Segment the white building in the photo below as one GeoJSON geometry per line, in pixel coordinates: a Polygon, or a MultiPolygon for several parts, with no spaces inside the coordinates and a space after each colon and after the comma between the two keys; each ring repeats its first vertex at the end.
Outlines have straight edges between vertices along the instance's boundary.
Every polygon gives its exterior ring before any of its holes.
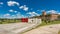
{"type": "Polygon", "coordinates": [[[34,23],[38,24],[41,23],[41,19],[39,18],[29,18],[28,21],[28,23],[34,23]]]}

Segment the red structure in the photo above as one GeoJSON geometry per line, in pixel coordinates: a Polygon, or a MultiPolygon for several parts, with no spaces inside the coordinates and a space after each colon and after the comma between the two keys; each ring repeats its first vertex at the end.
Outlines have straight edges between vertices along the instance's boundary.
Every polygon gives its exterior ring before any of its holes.
{"type": "Polygon", "coordinates": [[[28,22],[28,18],[22,18],[22,20],[21,18],[22,22],[28,22]]]}

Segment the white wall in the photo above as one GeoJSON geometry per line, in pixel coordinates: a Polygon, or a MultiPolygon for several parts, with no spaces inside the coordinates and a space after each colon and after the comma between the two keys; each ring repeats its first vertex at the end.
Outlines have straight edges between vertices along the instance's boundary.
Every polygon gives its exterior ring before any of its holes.
{"type": "Polygon", "coordinates": [[[40,23],[41,23],[41,19],[35,18],[30,18],[29,20],[28,18],[28,23],[37,23],[35,24],[40,23]],[[32,22],[32,20],[33,20],[33,21],[32,22]]]}

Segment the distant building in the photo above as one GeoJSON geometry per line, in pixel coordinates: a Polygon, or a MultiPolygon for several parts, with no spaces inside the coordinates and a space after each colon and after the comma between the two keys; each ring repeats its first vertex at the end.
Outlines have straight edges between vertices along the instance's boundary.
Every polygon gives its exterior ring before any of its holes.
{"type": "Polygon", "coordinates": [[[45,11],[43,11],[42,15],[45,16],[47,15],[45,11]]]}
{"type": "Polygon", "coordinates": [[[42,11],[42,17],[40,18],[44,19],[55,20],[57,20],[59,15],[57,14],[55,14],[51,13],[53,14],[48,14],[44,11],[43,13],[42,11]]]}
{"type": "Polygon", "coordinates": [[[50,19],[53,20],[57,20],[59,15],[57,14],[51,14],[51,15],[50,19]]]}
{"type": "Polygon", "coordinates": [[[45,10],[44,12],[43,10],[42,15],[38,16],[30,17],[33,18],[41,18],[43,20],[47,20],[45,19],[50,20],[58,20],[59,19],[60,21],[60,15],[58,14],[51,13],[47,14],[45,10]]]}

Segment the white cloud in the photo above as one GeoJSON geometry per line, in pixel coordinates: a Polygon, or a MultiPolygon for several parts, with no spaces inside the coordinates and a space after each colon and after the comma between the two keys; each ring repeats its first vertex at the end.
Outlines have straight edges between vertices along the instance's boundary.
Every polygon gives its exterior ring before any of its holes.
{"type": "Polygon", "coordinates": [[[20,13],[17,13],[16,16],[16,18],[25,18],[25,16],[20,13]]]}
{"type": "Polygon", "coordinates": [[[22,9],[25,7],[23,6],[18,7],[21,9],[22,9]]]}
{"type": "Polygon", "coordinates": [[[3,5],[3,2],[0,2],[1,5],[3,5]]]}
{"type": "Polygon", "coordinates": [[[60,16],[60,13],[58,13],[59,14],[60,16]]]}
{"type": "Polygon", "coordinates": [[[47,11],[47,13],[56,14],[57,14],[57,11],[53,10],[49,10],[51,11],[47,11]]]}
{"type": "Polygon", "coordinates": [[[22,18],[23,16],[19,13],[12,15],[11,16],[8,12],[7,14],[4,14],[4,18],[14,19],[15,18],[22,18]]]}
{"type": "Polygon", "coordinates": [[[30,12],[26,14],[30,14],[32,16],[39,16],[39,14],[35,12],[30,12]]]}
{"type": "Polygon", "coordinates": [[[11,15],[10,18],[12,19],[16,18],[16,15],[11,15]]]}
{"type": "Polygon", "coordinates": [[[15,11],[11,9],[10,11],[9,9],[9,12],[13,12],[15,11]]]}
{"type": "Polygon", "coordinates": [[[17,13],[17,11],[13,11],[16,13],[17,13]]]}
{"type": "Polygon", "coordinates": [[[11,15],[14,17],[16,15],[11,15]]]}
{"type": "Polygon", "coordinates": [[[24,9],[22,10],[28,11],[28,7],[24,7],[24,9]]]}
{"type": "Polygon", "coordinates": [[[3,3],[4,2],[0,2],[0,7],[2,7],[3,3]]]}
{"type": "Polygon", "coordinates": [[[8,13],[6,14],[4,14],[4,18],[6,18],[10,17],[10,14],[8,13]]]}
{"type": "Polygon", "coordinates": [[[41,10],[36,10],[39,11],[41,10]]]}
{"type": "Polygon", "coordinates": [[[11,10],[13,9],[9,10],[9,12],[13,12],[17,13],[19,11],[11,10]]]}
{"type": "Polygon", "coordinates": [[[39,16],[39,14],[35,12],[31,12],[34,14],[38,16],[39,16]]]}
{"type": "Polygon", "coordinates": [[[26,7],[26,5],[22,5],[24,6],[20,6],[19,8],[24,10],[27,11],[28,11],[28,9],[30,8],[26,7]]]}
{"type": "Polygon", "coordinates": [[[47,10],[41,10],[41,12],[42,12],[47,10]]]}
{"type": "Polygon", "coordinates": [[[14,1],[9,1],[7,2],[8,6],[12,6],[16,5],[19,6],[20,4],[18,2],[14,1]]]}
{"type": "Polygon", "coordinates": [[[26,18],[26,16],[21,14],[22,13],[19,13],[12,15],[8,13],[6,13],[6,15],[5,13],[3,17],[6,18],[12,19],[17,18],[26,18]]]}

